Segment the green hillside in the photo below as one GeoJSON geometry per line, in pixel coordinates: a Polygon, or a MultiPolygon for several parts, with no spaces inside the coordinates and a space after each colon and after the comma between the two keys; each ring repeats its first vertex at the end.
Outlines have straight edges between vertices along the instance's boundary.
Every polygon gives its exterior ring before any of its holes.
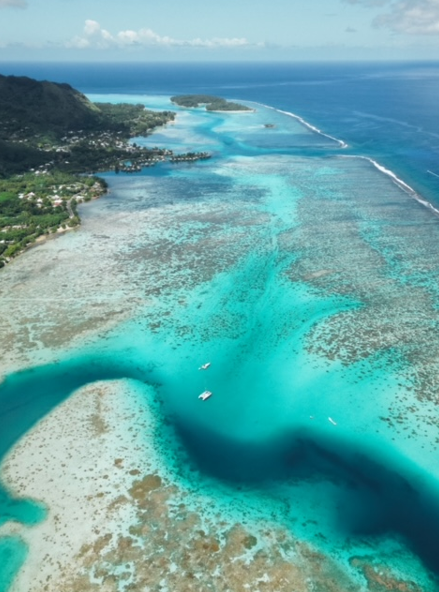
{"type": "Polygon", "coordinates": [[[170,158],[173,152],[162,149],[141,147],[129,142],[130,137],[148,135],[158,126],[164,125],[175,118],[175,113],[168,111],[158,112],[145,109],[144,105],[118,104],[93,104],[84,95],[67,84],[40,82],[26,77],[0,76],[0,268],[42,237],[53,235],[77,226],[80,222],[76,206],[80,203],[96,198],[106,192],[106,182],[93,176],[95,172],[113,170],[140,171],[142,166],[152,166],[166,157],[170,158]]]}
{"type": "Polygon", "coordinates": [[[126,141],[133,136],[146,136],[158,126],[164,125],[175,118],[175,113],[168,111],[159,112],[145,109],[144,105],[92,103],[87,97],[67,84],[60,84],[46,81],[40,82],[26,77],[0,76],[0,179],[38,168],[46,163],[76,173],[108,170],[108,162],[112,163],[115,158],[130,160],[131,153],[126,141]],[[86,156],[87,166],[82,163],[86,156]]]}
{"type": "Polygon", "coordinates": [[[82,94],[67,84],[60,84],[45,81],[41,82],[25,77],[4,76],[0,74],[0,138],[7,139],[13,134],[29,136],[30,133],[51,133],[58,135],[70,130],[95,128],[99,124],[100,116],[99,109],[82,94]]]}
{"type": "Polygon", "coordinates": [[[25,142],[30,145],[35,141],[45,139],[57,140],[67,133],[81,130],[87,132],[119,132],[126,138],[136,135],[146,135],[156,127],[174,119],[175,114],[169,111],[157,112],[148,110],[142,105],[126,105],[94,104],[84,95],[69,85],[44,81],[40,82],[26,77],[4,76],[0,74],[0,140],[25,142]]]}

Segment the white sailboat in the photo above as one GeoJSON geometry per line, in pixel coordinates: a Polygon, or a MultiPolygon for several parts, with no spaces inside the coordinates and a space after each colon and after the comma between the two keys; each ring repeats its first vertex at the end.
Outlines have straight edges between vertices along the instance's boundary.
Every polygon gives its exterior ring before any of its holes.
{"type": "Polygon", "coordinates": [[[212,396],[212,392],[207,390],[206,390],[198,396],[198,399],[200,399],[203,401],[205,401],[212,396]]]}

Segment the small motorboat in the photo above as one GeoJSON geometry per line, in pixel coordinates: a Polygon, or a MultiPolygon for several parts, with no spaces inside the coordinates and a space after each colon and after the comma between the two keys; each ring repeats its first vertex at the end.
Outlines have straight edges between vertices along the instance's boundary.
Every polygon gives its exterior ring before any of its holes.
{"type": "Polygon", "coordinates": [[[211,364],[209,361],[208,363],[206,363],[199,367],[199,370],[205,370],[209,368],[211,364]]]}
{"type": "Polygon", "coordinates": [[[211,397],[213,392],[206,390],[197,397],[203,401],[204,401],[211,397]]]}
{"type": "Polygon", "coordinates": [[[328,417],[328,421],[334,425],[334,426],[338,424],[330,417],[328,417]]]}

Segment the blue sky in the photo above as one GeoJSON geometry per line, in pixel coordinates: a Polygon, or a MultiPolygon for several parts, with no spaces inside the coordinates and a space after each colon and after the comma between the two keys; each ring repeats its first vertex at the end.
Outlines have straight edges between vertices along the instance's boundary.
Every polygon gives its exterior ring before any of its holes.
{"type": "Polygon", "coordinates": [[[75,61],[152,60],[272,60],[439,59],[439,0],[224,0],[210,2],[205,0],[59,0],[0,0],[0,60],[68,60],[75,61]]]}

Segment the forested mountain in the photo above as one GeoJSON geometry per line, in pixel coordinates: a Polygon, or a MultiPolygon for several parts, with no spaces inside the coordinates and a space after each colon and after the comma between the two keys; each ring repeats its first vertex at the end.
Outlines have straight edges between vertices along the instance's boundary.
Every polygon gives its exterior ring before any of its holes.
{"type": "Polygon", "coordinates": [[[84,95],[67,84],[40,82],[26,77],[0,76],[0,268],[41,237],[77,226],[80,222],[76,208],[76,204],[101,196],[106,190],[106,182],[91,175],[100,171],[117,170],[141,170],[141,166],[151,166],[173,153],[162,149],[141,147],[128,141],[131,137],[148,135],[158,126],[173,120],[176,114],[169,111],[158,112],[145,109],[144,105],[91,103],[84,95]]]}
{"type": "Polygon", "coordinates": [[[11,133],[18,133],[25,130],[29,133],[44,133],[51,132],[58,134],[70,130],[95,128],[100,122],[100,110],[82,94],[67,84],[61,84],[45,81],[41,82],[25,77],[6,76],[0,75],[0,137],[7,139],[11,133]]]}
{"type": "Polygon", "coordinates": [[[137,135],[146,135],[156,127],[174,119],[175,114],[169,111],[157,112],[148,110],[142,105],[120,104],[114,105],[101,103],[97,104],[90,102],[85,95],[68,85],[44,81],[40,82],[26,77],[4,76],[0,75],[0,138],[7,141],[24,140],[31,143],[35,136],[39,138],[56,140],[69,131],[119,132],[125,137],[137,135]]]}
{"type": "Polygon", "coordinates": [[[146,109],[143,104],[126,104],[92,103],[86,96],[69,85],[44,81],[40,82],[26,77],[0,76],[0,178],[30,170],[51,161],[53,165],[68,164],[71,172],[86,172],[106,169],[109,161],[126,156],[127,144],[120,144],[135,136],[146,136],[159,126],[175,119],[175,113],[168,111],[159,112],[146,109]],[[88,163],[87,167],[81,166],[81,150],[88,163]]]}

